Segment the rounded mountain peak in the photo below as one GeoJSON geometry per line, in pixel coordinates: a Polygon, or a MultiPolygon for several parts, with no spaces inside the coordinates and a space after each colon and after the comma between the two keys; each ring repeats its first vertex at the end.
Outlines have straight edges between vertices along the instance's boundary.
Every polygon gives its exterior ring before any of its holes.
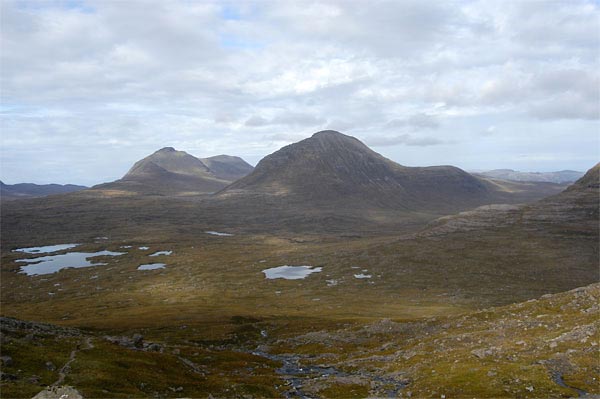
{"type": "Polygon", "coordinates": [[[172,147],[166,147],[157,151],[136,163],[124,177],[126,179],[131,179],[138,175],[146,175],[156,173],[157,167],[168,172],[196,176],[212,177],[210,170],[201,160],[183,151],[178,151],[172,147]]]}
{"type": "Polygon", "coordinates": [[[345,137],[351,137],[334,130],[322,130],[324,131],[320,131],[313,134],[312,137],[323,138],[330,138],[342,136],[345,137]]]}
{"type": "Polygon", "coordinates": [[[160,153],[177,152],[173,147],[172,147],[165,147],[155,152],[160,153]]]}
{"type": "Polygon", "coordinates": [[[346,143],[359,144],[364,146],[364,144],[357,139],[351,136],[332,130],[324,130],[313,134],[307,141],[316,141],[320,143],[326,143],[339,144],[346,143]]]}

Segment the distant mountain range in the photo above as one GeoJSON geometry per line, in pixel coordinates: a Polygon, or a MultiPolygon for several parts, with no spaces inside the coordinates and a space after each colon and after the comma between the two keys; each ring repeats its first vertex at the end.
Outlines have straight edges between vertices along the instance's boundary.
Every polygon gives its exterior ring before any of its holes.
{"type": "Polygon", "coordinates": [[[492,178],[515,181],[532,182],[549,182],[562,184],[575,182],[575,181],[583,176],[585,172],[567,170],[552,172],[522,172],[509,169],[497,169],[494,170],[475,173],[479,175],[492,178]]]}
{"type": "MultiPolygon", "coordinates": [[[[408,167],[396,163],[373,151],[357,139],[335,131],[321,131],[309,138],[282,148],[261,160],[255,169],[238,157],[219,156],[202,160],[168,146],[137,162],[122,179],[40,202],[28,201],[24,205],[6,203],[7,214],[24,212],[43,232],[66,236],[72,232],[90,231],[91,237],[99,230],[110,231],[114,236],[131,234],[134,229],[149,235],[153,231],[165,236],[171,230],[196,234],[206,230],[233,231],[244,230],[259,233],[279,231],[360,234],[409,231],[442,216],[473,209],[481,205],[528,203],[562,192],[567,186],[548,182],[519,182],[476,176],[452,166],[408,167]],[[68,225],[57,225],[58,216],[73,219],[68,225]],[[182,201],[176,198],[184,196],[194,200],[182,201]]],[[[20,240],[32,227],[25,228],[18,217],[4,217],[3,228],[10,230],[14,241],[20,240]]]]}
{"type": "Polygon", "coordinates": [[[222,155],[201,159],[195,157],[183,151],[178,151],[171,147],[165,147],[137,162],[133,166],[124,177],[114,182],[94,186],[92,190],[104,192],[120,192],[151,195],[188,195],[212,193],[220,190],[236,180],[246,175],[252,171],[253,167],[238,157],[222,155]]]}
{"type": "Polygon", "coordinates": [[[86,189],[86,186],[68,184],[64,185],[56,184],[47,184],[41,185],[30,183],[23,183],[11,185],[8,185],[0,181],[0,198],[4,200],[12,200],[29,198],[42,197],[54,194],[61,194],[79,191],[86,189]]]}
{"type": "MultiPolygon", "coordinates": [[[[121,179],[97,185],[86,191],[88,195],[114,196],[145,195],[176,196],[203,195],[216,193],[219,199],[264,196],[283,198],[296,203],[308,203],[318,206],[336,206],[341,202],[346,206],[365,208],[372,207],[388,209],[454,211],[487,203],[532,201],[561,191],[564,187],[554,186],[550,183],[563,184],[577,180],[584,173],[570,170],[549,173],[521,172],[508,169],[501,169],[471,174],[452,166],[410,167],[403,166],[380,155],[355,138],[335,131],[328,130],[315,133],[312,137],[284,147],[261,160],[256,169],[239,157],[226,155],[198,158],[170,147],[163,148],[135,163],[121,179]],[[549,183],[535,185],[531,183],[549,183]]],[[[1,187],[5,200],[84,190],[83,186],[38,185],[21,184],[1,187]]]]}

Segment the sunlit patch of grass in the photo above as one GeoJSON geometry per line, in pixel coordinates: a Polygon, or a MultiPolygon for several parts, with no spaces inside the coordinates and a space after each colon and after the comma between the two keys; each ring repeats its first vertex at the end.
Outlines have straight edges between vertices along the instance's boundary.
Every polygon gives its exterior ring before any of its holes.
{"type": "Polygon", "coordinates": [[[334,383],[323,389],[317,392],[321,397],[328,398],[363,398],[369,396],[369,387],[365,385],[360,384],[340,383],[334,383]]]}

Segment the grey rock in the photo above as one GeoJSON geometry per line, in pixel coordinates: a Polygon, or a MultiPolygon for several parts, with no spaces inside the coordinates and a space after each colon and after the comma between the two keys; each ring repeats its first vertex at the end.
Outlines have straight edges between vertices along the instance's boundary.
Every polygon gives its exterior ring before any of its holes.
{"type": "Polygon", "coordinates": [[[486,357],[495,355],[497,351],[496,350],[495,348],[479,348],[481,349],[476,349],[471,351],[471,355],[472,354],[476,357],[482,359],[486,357]]]}
{"type": "Polygon", "coordinates": [[[142,348],[143,346],[143,336],[140,334],[134,334],[133,337],[133,345],[137,348],[142,348]]]}
{"type": "Polygon", "coordinates": [[[149,345],[148,348],[149,351],[157,352],[161,352],[163,351],[163,347],[160,345],[156,343],[153,343],[149,345]]]}
{"type": "Polygon", "coordinates": [[[13,381],[18,379],[18,377],[17,376],[12,374],[6,373],[0,371],[0,380],[3,381],[13,381]]]}
{"type": "Polygon", "coordinates": [[[12,357],[4,355],[6,356],[0,356],[0,361],[2,365],[2,366],[9,367],[13,365],[13,361],[12,357]]]}

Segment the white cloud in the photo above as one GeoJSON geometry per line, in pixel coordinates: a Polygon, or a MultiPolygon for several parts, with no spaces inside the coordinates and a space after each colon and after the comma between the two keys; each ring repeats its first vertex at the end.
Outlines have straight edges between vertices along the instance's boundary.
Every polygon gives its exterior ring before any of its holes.
{"type": "MultiPolygon", "coordinates": [[[[2,178],[13,181],[32,180],[40,182],[62,176],[61,182],[88,183],[116,178],[140,157],[164,145],[180,146],[182,150],[233,154],[258,159],[292,138],[306,137],[313,131],[329,128],[351,133],[370,143],[379,143],[403,158],[407,149],[428,151],[414,157],[424,164],[451,163],[448,153],[429,151],[451,142],[453,148],[495,144],[493,152],[477,155],[480,162],[509,160],[505,153],[520,151],[522,132],[541,132],[538,139],[556,146],[556,154],[568,142],[581,143],[599,130],[600,5],[588,0],[519,2],[485,1],[444,2],[423,0],[362,2],[337,1],[254,1],[238,3],[173,1],[98,1],[33,3],[5,0],[0,5],[0,69],[2,149],[2,178]],[[54,163],[43,169],[36,167],[40,154],[54,153],[54,163]],[[559,128],[566,134],[542,139],[545,133],[559,128]],[[497,126],[503,135],[484,133],[489,126],[497,126]],[[106,161],[118,156],[118,167],[106,167],[106,161]],[[75,176],[72,165],[87,165],[75,176]],[[519,131],[505,128],[519,123],[519,131]]],[[[599,158],[596,144],[581,147],[581,159],[599,158]]],[[[556,167],[577,168],[570,157],[556,167]]]]}
{"type": "Polygon", "coordinates": [[[419,146],[423,147],[444,144],[450,144],[443,140],[437,138],[431,137],[416,137],[412,135],[408,134],[400,134],[402,135],[390,136],[372,137],[367,140],[367,144],[377,147],[390,146],[400,145],[415,146],[419,146]]]}
{"type": "Polygon", "coordinates": [[[494,125],[490,126],[489,126],[484,130],[483,135],[490,136],[496,134],[497,130],[496,126],[492,126],[494,125]]]}
{"type": "Polygon", "coordinates": [[[439,128],[440,124],[437,117],[433,115],[422,113],[417,113],[401,119],[397,118],[390,121],[384,126],[389,129],[402,128],[407,128],[414,131],[422,130],[427,129],[435,129],[439,128]]]}

